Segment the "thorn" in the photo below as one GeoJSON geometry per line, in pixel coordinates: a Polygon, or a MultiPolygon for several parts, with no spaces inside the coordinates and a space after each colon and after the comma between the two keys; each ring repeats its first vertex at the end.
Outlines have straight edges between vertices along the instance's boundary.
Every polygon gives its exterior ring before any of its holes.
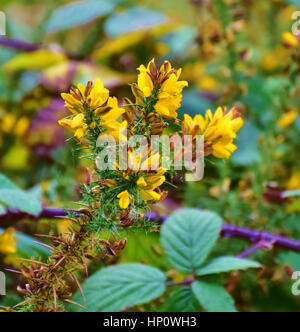
{"type": "Polygon", "coordinates": [[[56,291],[55,286],[53,286],[54,300],[54,309],[56,312],[57,304],[57,295],[56,291]]]}
{"type": "Polygon", "coordinates": [[[41,265],[46,266],[48,265],[44,263],[39,261],[28,259],[23,258],[19,258],[20,260],[36,264],[40,264],[41,265]]]}
{"type": "Polygon", "coordinates": [[[36,243],[49,249],[53,251],[55,249],[53,247],[46,244],[42,243],[38,241],[33,241],[36,243]]]}
{"type": "Polygon", "coordinates": [[[17,270],[5,268],[4,270],[5,270],[9,272],[20,274],[22,274],[22,272],[17,270]]]}
{"type": "Polygon", "coordinates": [[[83,299],[86,300],[85,296],[84,295],[83,291],[80,284],[78,280],[74,274],[72,274],[72,277],[76,283],[79,289],[83,299]]]}
{"type": "Polygon", "coordinates": [[[82,252],[83,260],[85,268],[86,275],[88,278],[88,268],[85,256],[83,250],[82,252]]]}
{"type": "Polygon", "coordinates": [[[34,236],[39,237],[49,238],[50,239],[54,241],[58,242],[62,244],[65,244],[65,241],[64,240],[54,236],[49,235],[35,234],[34,235],[34,236]]]}
{"type": "Polygon", "coordinates": [[[27,295],[27,291],[20,286],[18,284],[17,288],[17,292],[25,297],[27,295]]]}
{"type": "Polygon", "coordinates": [[[64,256],[54,265],[53,269],[55,269],[62,263],[65,258],[65,256],[64,256]]]}
{"type": "Polygon", "coordinates": [[[42,234],[34,234],[34,236],[38,237],[42,237],[43,239],[43,237],[47,238],[54,239],[58,240],[58,238],[54,236],[50,235],[42,234]]]}
{"type": "Polygon", "coordinates": [[[29,302],[31,302],[32,299],[30,299],[32,298],[28,299],[12,307],[15,308],[16,308],[29,302]]]}
{"type": "Polygon", "coordinates": [[[80,307],[84,309],[88,309],[87,308],[79,304],[78,303],[68,299],[65,299],[64,301],[75,305],[80,307]]]}
{"type": "Polygon", "coordinates": [[[45,283],[43,284],[47,283],[50,283],[50,281],[44,279],[36,278],[31,278],[31,280],[37,281],[41,283],[45,283]]]}
{"type": "Polygon", "coordinates": [[[77,205],[79,205],[84,206],[89,208],[90,206],[87,204],[80,202],[71,202],[77,205]]]}
{"type": "Polygon", "coordinates": [[[80,221],[74,218],[69,217],[65,216],[67,217],[60,216],[55,217],[61,219],[66,219],[72,221],[76,223],[80,223],[78,222],[80,221]]]}
{"type": "Polygon", "coordinates": [[[82,208],[77,211],[81,214],[89,215],[87,216],[91,217],[92,217],[92,216],[89,210],[87,209],[82,208]]]}

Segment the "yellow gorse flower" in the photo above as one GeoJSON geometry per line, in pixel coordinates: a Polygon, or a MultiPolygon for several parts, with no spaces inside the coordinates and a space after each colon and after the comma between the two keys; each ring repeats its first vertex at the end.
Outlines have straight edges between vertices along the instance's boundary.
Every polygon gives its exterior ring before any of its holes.
{"type": "Polygon", "coordinates": [[[85,107],[89,106],[93,112],[105,104],[109,96],[109,90],[105,88],[101,80],[100,79],[96,79],[94,88],[92,85],[90,81],[85,88],[82,84],[78,84],[77,87],[71,89],[70,93],[62,93],[61,96],[65,101],[65,105],[72,113],[76,114],[84,112],[85,107]]]}
{"type": "Polygon", "coordinates": [[[105,88],[101,80],[96,78],[94,88],[92,82],[88,82],[85,88],[81,83],[71,89],[69,93],[62,93],[62,97],[65,101],[65,106],[75,115],[58,121],[60,125],[73,131],[75,137],[79,140],[85,135],[88,128],[95,129],[97,125],[95,121],[90,120],[87,124],[87,113],[92,113],[92,118],[100,121],[102,129],[105,129],[105,134],[108,134],[112,136],[117,140],[119,139],[119,129],[127,127],[127,121],[119,122],[120,117],[125,111],[124,109],[119,107],[117,98],[113,97],[109,97],[109,90],[105,88]]]}
{"type": "Polygon", "coordinates": [[[72,130],[73,132],[74,130],[74,135],[78,140],[82,138],[86,132],[87,126],[84,122],[84,119],[85,117],[83,113],[80,113],[70,119],[63,119],[58,121],[59,124],[64,127],[72,130]]]}
{"type": "Polygon", "coordinates": [[[17,249],[16,248],[17,239],[14,235],[15,230],[13,229],[15,228],[7,228],[0,236],[0,253],[6,255],[16,253],[17,249]]]}
{"type": "Polygon", "coordinates": [[[137,84],[139,89],[141,90],[145,97],[150,97],[152,94],[154,88],[154,84],[149,74],[150,72],[150,66],[151,62],[150,62],[147,67],[146,69],[144,65],[142,65],[137,69],[141,72],[140,73],[138,76],[137,84]]]}
{"type": "Polygon", "coordinates": [[[130,203],[131,198],[132,200],[132,194],[131,196],[127,190],[126,190],[122,192],[117,195],[117,198],[119,198],[119,205],[121,209],[127,209],[130,203]]]}
{"type": "MultiPolygon", "coordinates": [[[[108,134],[112,136],[117,140],[119,139],[120,129],[121,128],[127,129],[127,121],[125,121],[119,122],[118,120],[125,111],[124,109],[119,107],[117,98],[115,97],[109,97],[108,101],[107,102],[107,106],[102,110],[100,109],[96,110],[96,114],[99,114],[101,117],[101,125],[106,129],[106,133],[104,134],[108,134]],[[104,115],[101,115],[102,111],[104,111],[104,115]],[[106,112],[108,108],[109,110],[110,111],[106,112]]],[[[122,136],[122,131],[121,134],[122,136]]]]}
{"type": "Polygon", "coordinates": [[[173,69],[169,61],[165,61],[158,71],[153,58],[148,64],[147,68],[142,64],[138,69],[140,73],[138,76],[137,85],[133,87],[133,92],[137,98],[137,102],[143,102],[143,98],[154,98],[156,101],[154,108],[159,115],[166,119],[170,119],[177,118],[177,114],[176,112],[181,106],[182,94],[181,94],[184,87],[188,86],[188,82],[184,81],[178,81],[181,74],[181,69],[177,70],[173,69]]]}
{"type": "Polygon", "coordinates": [[[165,118],[169,119],[173,118],[177,118],[177,114],[176,112],[181,106],[182,95],[181,93],[184,87],[185,87],[189,84],[185,81],[178,81],[181,71],[180,69],[175,75],[175,73],[171,74],[169,78],[162,84],[160,92],[158,96],[158,101],[156,105],[155,104],[155,109],[159,114],[165,118]]]}
{"type": "Polygon", "coordinates": [[[154,200],[156,201],[160,200],[161,196],[161,194],[155,191],[158,187],[159,187],[164,183],[166,179],[164,175],[165,171],[166,170],[160,169],[159,169],[156,174],[152,175],[153,174],[141,176],[137,181],[137,185],[139,186],[140,190],[140,196],[145,200],[150,201],[154,200]]]}
{"type": "MultiPolygon", "coordinates": [[[[159,160],[160,156],[158,152],[148,157],[148,154],[144,155],[142,152],[137,153],[134,151],[128,151],[127,170],[125,171],[120,169],[118,164],[115,165],[119,176],[118,182],[123,183],[131,183],[134,178],[139,189],[139,196],[146,201],[159,201],[165,193],[161,193],[159,187],[164,183],[166,179],[164,175],[166,170],[160,167],[156,170],[150,170],[151,165],[159,165],[159,160]]],[[[127,190],[120,192],[116,197],[119,198],[119,206],[123,209],[127,209],[133,197],[127,190]]],[[[109,188],[115,188],[119,185],[115,180],[107,179],[104,182],[105,186],[109,188]]]]}
{"type": "Polygon", "coordinates": [[[233,142],[237,135],[235,134],[239,131],[243,124],[243,120],[238,112],[234,108],[227,112],[225,108],[219,107],[214,114],[209,110],[206,111],[205,118],[201,115],[197,115],[192,119],[188,114],[184,114],[183,129],[184,134],[199,135],[204,135],[205,155],[213,154],[216,158],[229,158],[232,153],[237,149],[233,142]]]}

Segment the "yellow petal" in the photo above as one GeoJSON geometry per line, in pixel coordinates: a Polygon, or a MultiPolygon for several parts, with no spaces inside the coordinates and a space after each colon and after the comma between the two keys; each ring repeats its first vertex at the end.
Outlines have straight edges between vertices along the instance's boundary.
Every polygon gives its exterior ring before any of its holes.
{"type": "Polygon", "coordinates": [[[188,131],[192,131],[193,129],[194,124],[193,121],[192,117],[188,114],[184,114],[184,123],[187,127],[190,130],[188,131]]]}
{"type": "Polygon", "coordinates": [[[72,126],[72,120],[70,119],[60,119],[62,120],[58,120],[59,125],[60,125],[66,128],[71,128],[72,126]]]}
{"type": "Polygon", "coordinates": [[[146,181],[145,181],[144,177],[140,177],[137,182],[137,185],[140,187],[146,187],[147,185],[146,181]]]}
{"type": "Polygon", "coordinates": [[[142,91],[145,97],[150,97],[154,88],[153,83],[150,77],[146,71],[141,71],[141,72],[138,76],[138,80],[137,85],[138,83],[138,88],[142,91]]]}
{"type": "Polygon", "coordinates": [[[76,130],[74,134],[75,137],[79,140],[84,136],[86,129],[84,128],[80,128],[76,130]]]}
{"type": "Polygon", "coordinates": [[[93,109],[91,110],[95,110],[103,105],[107,100],[109,96],[109,90],[105,88],[103,83],[100,79],[96,79],[95,84],[95,85],[92,89],[88,98],[90,101],[90,107],[93,109]]]}
{"type": "Polygon", "coordinates": [[[112,179],[106,179],[105,181],[105,185],[111,188],[115,188],[117,185],[116,181],[112,179]]]}
{"type": "Polygon", "coordinates": [[[85,117],[83,113],[81,113],[77,115],[72,119],[71,128],[73,129],[81,127],[84,123],[84,119],[85,117]]]}
{"type": "Polygon", "coordinates": [[[133,197],[127,192],[129,191],[126,190],[117,195],[117,198],[119,198],[119,204],[120,208],[125,209],[127,209],[130,203],[130,199],[133,197]]]}
{"type": "Polygon", "coordinates": [[[145,200],[153,200],[157,201],[160,200],[161,196],[161,195],[156,192],[152,190],[141,190],[140,192],[140,196],[145,200]]]}

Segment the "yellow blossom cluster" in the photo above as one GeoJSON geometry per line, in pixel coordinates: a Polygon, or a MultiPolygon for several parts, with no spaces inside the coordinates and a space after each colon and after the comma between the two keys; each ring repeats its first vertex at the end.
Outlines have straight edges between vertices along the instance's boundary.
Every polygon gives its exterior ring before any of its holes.
{"type": "Polygon", "coordinates": [[[147,69],[143,64],[138,68],[139,72],[137,84],[133,89],[133,91],[137,99],[137,102],[143,102],[144,98],[153,98],[155,103],[154,108],[159,115],[166,119],[174,119],[178,117],[176,111],[181,107],[182,94],[181,94],[184,87],[188,86],[188,82],[184,81],[178,81],[181,74],[181,69],[177,70],[173,69],[169,61],[165,61],[158,71],[153,58],[148,64],[147,69]]]}
{"type": "MultiPolygon", "coordinates": [[[[167,124],[165,121],[178,118],[176,112],[181,105],[182,90],[189,84],[185,81],[179,81],[181,70],[174,70],[169,62],[165,61],[159,70],[158,70],[153,59],[146,67],[142,65],[138,68],[139,72],[137,83],[132,85],[132,91],[137,100],[135,105],[128,98],[124,98],[123,107],[119,107],[116,97],[109,97],[109,92],[98,78],[94,85],[90,82],[85,86],[79,84],[71,89],[70,93],[63,93],[62,97],[65,101],[65,105],[73,115],[59,121],[59,124],[72,130],[76,138],[81,141],[91,132],[96,140],[99,135],[106,134],[111,135],[118,141],[120,137],[120,128],[127,128],[130,136],[138,133],[138,127],[146,134],[145,128],[149,128],[148,134],[161,135],[167,124]]],[[[133,180],[138,190],[140,198],[145,201],[158,201],[164,197],[159,188],[165,181],[164,171],[161,167],[155,171],[139,170],[129,167],[127,172],[117,171],[123,185],[130,187],[133,180]]],[[[129,189],[128,189],[120,191],[117,195],[121,209],[127,209],[134,198],[129,189]]],[[[115,188],[121,185],[112,179],[106,179],[106,188],[115,188]]],[[[130,160],[134,154],[129,153],[128,158],[129,165],[137,162],[130,160]]]]}
{"type": "MultiPolygon", "coordinates": [[[[165,194],[165,192],[161,193],[156,190],[164,183],[166,179],[164,175],[165,170],[161,168],[153,174],[149,173],[145,173],[140,176],[136,182],[139,189],[139,193],[142,199],[146,201],[159,201],[165,194]]],[[[127,209],[133,196],[126,190],[120,193],[117,197],[120,199],[119,204],[122,209],[127,209]]]]}
{"type": "MultiPolygon", "coordinates": [[[[119,165],[116,165],[116,171],[119,175],[119,178],[123,183],[127,181],[129,187],[130,183],[130,177],[134,178],[135,183],[137,186],[140,196],[143,200],[148,201],[156,202],[162,200],[165,196],[167,192],[161,192],[159,187],[164,183],[166,179],[164,175],[167,171],[161,167],[156,170],[147,171],[147,167],[151,165],[151,163],[157,163],[159,158],[159,154],[155,154],[155,156],[151,156],[144,161],[141,152],[136,156],[134,152],[128,151],[128,168],[125,172],[119,169],[119,165]]],[[[127,209],[133,199],[133,197],[128,190],[123,190],[116,196],[119,200],[119,205],[121,209],[127,209]]],[[[111,188],[116,188],[118,184],[115,180],[106,179],[105,183],[106,187],[111,188]]]]}
{"type": "MultiPolygon", "coordinates": [[[[161,136],[171,120],[178,124],[180,123],[177,112],[181,105],[183,89],[189,84],[185,81],[180,81],[181,70],[175,70],[167,60],[158,69],[153,58],[147,66],[141,65],[138,69],[137,83],[132,84],[132,91],[135,97],[134,103],[128,98],[123,98],[123,104],[120,108],[117,98],[109,96],[109,92],[100,80],[96,80],[95,85],[90,82],[85,86],[79,84],[71,89],[70,93],[63,93],[62,97],[65,101],[65,105],[72,114],[67,118],[59,120],[59,124],[72,130],[76,138],[82,143],[89,139],[90,144],[92,138],[95,142],[100,135],[112,135],[118,144],[126,142],[131,136],[142,134],[148,142],[146,158],[143,154],[136,155],[133,148],[127,152],[127,170],[122,169],[115,161],[114,169],[107,173],[103,173],[103,178],[98,185],[93,188],[94,192],[100,192],[100,197],[107,197],[110,202],[112,197],[118,200],[120,210],[138,209],[141,201],[146,204],[160,201],[166,197],[167,193],[160,188],[166,180],[166,170],[159,166],[151,168],[153,162],[158,165],[161,158],[158,150],[153,156],[151,146],[151,135],[161,136]],[[126,127],[126,135],[121,133],[126,127]]],[[[237,132],[244,123],[240,115],[234,108],[227,112],[226,108],[219,107],[214,114],[208,109],[205,116],[197,115],[193,118],[186,114],[182,123],[182,134],[203,135],[205,144],[205,155],[213,154],[216,158],[229,158],[236,148],[233,143],[237,132]]]]}
{"type": "Polygon", "coordinates": [[[182,125],[184,134],[197,135],[204,135],[205,155],[213,154],[216,158],[229,158],[231,155],[237,148],[233,143],[234,139],[237,137],[237,133],[243,125],[243,120],[238,111],[234,108],[227,112],[226,108],[219,107],[213,115],[212,110],[207,110],[205,116],[197,115],[193,118],[187,114],[184,115],[184,120],[182,125]]]}
{"type": "Polygon", "coordinates": [[[125,111],[125,110],[119,107],[118,100],[114,97],[109,97],[109,90],[105,88],[101,80],[97,79],[94,87],[90,81],[85,88],[81,83],[71,89],[70,93],[63,93],[62,97],[65,101],[65,105],[73,114],[72,116],[58,121],[60,125],[70,129],[74,132],[74,136],[79,140],[84,136],[88,128],[95,129],[100,122],[102,128],[106,129],[106,133],[118,138],[119,128],[128,126],[126,122],[121,123],[117,121],[125,111]]]}

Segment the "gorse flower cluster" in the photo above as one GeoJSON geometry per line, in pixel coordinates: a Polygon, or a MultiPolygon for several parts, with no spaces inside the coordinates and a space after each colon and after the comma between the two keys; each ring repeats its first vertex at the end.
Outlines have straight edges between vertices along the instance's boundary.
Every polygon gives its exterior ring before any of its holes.
{"type": "Polygon", "coordinates": [[[152,60],[148,65],[146,69],[144,65],[141,65],[138,69],[140,72],[137,85],[133,85],[133,91],[138,102],[139,101],[145,105],[150,101],[154,107],[154,109],[163,119],[176,119],[177,115],[176,111],[180,108],[181,104],[182,95],[181,93],[184,87],[188,86],[187,81],[178,81],[182,70],[174,70],[169,62],[165,61],[159,71],[156,67],[154,60],[152,60]],[[144,102],[144,97],[147,100],[144,102]]]}
{"type": "Polygon", "coordinates": [[[200,134],[204,136],[205,148],[205,156],[212,154],[218,158],[229,158],[231,155],[237,148],[233,143],[234,139],[238,136],[235,134],[239,131],[243,124],[243,120],[238,111],[234,108],[227,112],[226,108],[219,107],[214,114],[209,109],[206,113],[204,118],[202,115],[196,115],[193,120],[188,114],[184,114],[184,119],[182,127],[185,134],[198,135],[200,134]]]}
{"type": "MultiPolygon", "coordinates": [[[[124,98],[121,107],[115,97],[111,97],[101,81],[97,79],[94,86],[90,81],[85,87],[79,84],[71,89],[70,93],[63,93],[62,97],[65,101],[65,105],[73,115],[59,121],[59,124],[72,130],[76,138],[84,148],[88,149],[88,155],[94,162],[99,163],[96,157],[108,147],[97,144],[98,139],[110,135],[115,141],[109,145],[113,152],[122,150],[123,145],[136,135],[143,135],[146,140],[146,157],[140,144],[126,150],[126,168],[121,167],[119,162],[115,159],[111,168],[96,168],[91,175],[90,183],[84,187],[83,194],[87,203],[95,202],[93,213],[95,218],[94,229],[98,230],[105,225],[114,225],[131,226],[137,221],[143,220],[143,212],[150,208],[151,204],[161,201],[167,196],[167,192],[163,191],[161,187],[172,173],[161,166],[161,156],[160,151],[152,151],[151,146],[151,135],[162,136],[171,123],[177,125],[178,132],[172,132],[168,135],[180,134],[197,135],[204,135],[205,155],[211,154],[219,158],[228,158],[236,148],[233,142],[243,122],[238,112],[234,109],[228,112],[223,108],[219,108],[214,115],[209,109],[204,117],[197,114],[193,120],[189,115],[185,115],[181,131],[177,111],[181,105],[183,88],[189,85],[186,81],[180,81],[181,70],[174,70],[169,62],[165,61],[159,69],[155,66],[155,61],[151,60],[147,66],[141,65],[138,69],[139,73],[137,82],[131,85],[132,90],[135,100],[124,98]],[[155,162],[157,167],[151,167],[155,162]]],[[[108,157],[101,160],[102,165],[107,161],[108,157]]]]}
{"type": "Polygon", "coordinates": [[[124,113],[124,109],[118,107],[118,103],[117,99],[109,96],[109,91],[106,89],[101,81],[97,79],[94,87],[92,86],[92,82],[89,82],[85,88],[82,84],[78,84],[77,88],[72,88],[69,94],[63,93],[62,97],[65,101],[66,106],[74,115],[69,118],[65,119],[59,121],[59,124],[74,131],[74,136],[79,140],[85,136],[87,129],[89,129],[90,133],[94,135],[99,134],[105,129],[109,135],[110,134],[117,138],[118,136],[120,126],[126,127],[126,121],[122,125],[116,120],[124,113]]]}

